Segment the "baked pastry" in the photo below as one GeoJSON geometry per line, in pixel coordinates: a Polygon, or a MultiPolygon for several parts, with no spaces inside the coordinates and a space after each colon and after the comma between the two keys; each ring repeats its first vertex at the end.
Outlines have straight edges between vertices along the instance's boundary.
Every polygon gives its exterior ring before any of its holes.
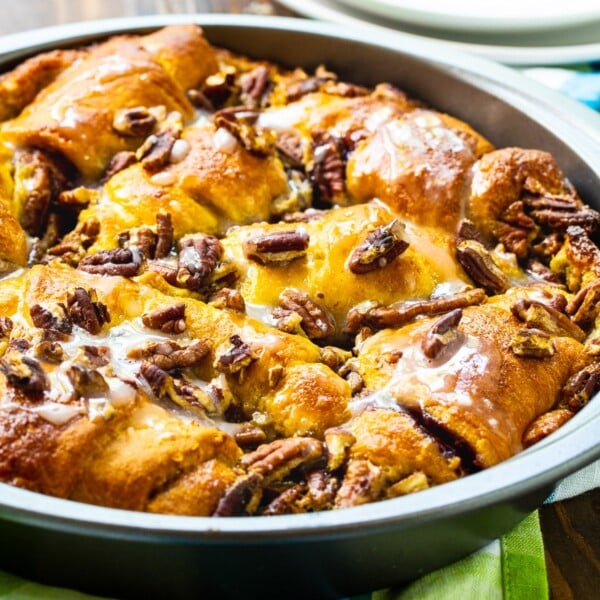
{"type": "Polygon", "coordinates": [[[254,60],[209,45],[198,26],[172,26],[146,36],[119,36],[90,47],[39,54],[0,78],[0,481],[46,494],[124,509],[190,515],[266,515],[337,509],[415,492],[495,465],[553,432],[586,404],[600,387],[600,251],[592,240],[600,215],[584,204],[549,153],[522,148],[496,148],[467,124],[423,105],[387,83],[369,89],[342,81],[322,66],[312,74],[254,60]]]}

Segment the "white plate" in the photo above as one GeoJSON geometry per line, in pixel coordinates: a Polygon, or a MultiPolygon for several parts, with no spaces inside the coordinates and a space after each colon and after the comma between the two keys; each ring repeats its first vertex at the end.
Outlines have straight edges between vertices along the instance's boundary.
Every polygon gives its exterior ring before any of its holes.
{"type": "Polygon", "coordinates": [[[566,2],[551,2],[544,0],[338,0],[339,3],[357,8],[370,13],[417,25],[438,28],[446,30],[499,32],[532,31],[565,28],[597,21],[600,29],[600,3],[595,0],[570,0],[566,2]]]}
{"type": "Polygon", "coordinates": [[[510,65],[549,65],[570,64],[600,60],[600,23],[593,23],[545,32],[524,32],[507,35],[484,33],[477,34],[461,32],[450,33],[411,25],[405,25],[358,11],[332,0],[279,0],[280,3],[302,15],[343,25],[358,26],[377,31],[400,31],[420,38],[433,37],[454,49],[467,52],[510,65]]]}

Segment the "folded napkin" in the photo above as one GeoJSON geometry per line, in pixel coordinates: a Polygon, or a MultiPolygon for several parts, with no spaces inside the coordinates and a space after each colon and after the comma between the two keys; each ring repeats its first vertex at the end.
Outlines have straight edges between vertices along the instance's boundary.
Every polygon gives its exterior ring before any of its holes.
{"type": "MultiPolygon", "coordinates": [[[[528,599],[545,600],[549,597],[543,543],[537,511],[531,514],[512,531],[467,558],[431,573],[405,586],[378,591],[348,600],[482,600],[513,600],[528,599]]],[[[589,65],[581,65],[576,68],[536,68],[524,69],[522,73],[585,104],[600,112],[600,63],[589,65]]],[[[98,597],[64,589],[45,586],[0,571],[0,600],[92,600],[98,597]]],[[[600,486],[600,460],[561,481],[546,502],[560,501],[583,493],[600,486]]]]}

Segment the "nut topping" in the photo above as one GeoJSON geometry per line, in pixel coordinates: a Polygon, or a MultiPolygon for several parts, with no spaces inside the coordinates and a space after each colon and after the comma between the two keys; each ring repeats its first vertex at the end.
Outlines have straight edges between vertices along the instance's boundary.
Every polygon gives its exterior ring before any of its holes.
{"type": "Polygon", "coordinates": [[[170,253],[174,237],[174,230],[170,213],[160,211],[156,216],[157,230],[157,239],[155,248],[153,258],[157,259],[167,257],[170,253]]]}
{"type": "Polygon", "coordinates": [[[519,300],[512,305],[511,310],[515,316],[526,323],[529,328],[533,328],[540,329],[548,334],[562,336],[567,335],[579,341],[583,341],[586,333],[582,330],[565,315],[553,307],[539,301],[525,298],[519,300]]]}
{"type": "Polygon", "coordinates": [[[510,282],[506,276],[496,264],[493,259],[489,251],[479,242],[472,240],[465,240],[458,243],[456,251],[458,261],[469,276],[476,284],[482,287],[488,292],[494,294],[505,292],[510,286],[510,282]]]}
{"type": "Polygon", "coordinates": [[[575,296],[567,305],[565,309],[566,313],[570,315],[573,322],[583,327],[591,326],[598,315],[600,311],[600,279],[596,279],[589,284],[579,290],[575,296]]]}
{"type": "Polygon", "coordinates": [[[327,132],[321,131],[313,134],[313,167],[310,174],[322,200],[332,204],[334,200],[345,193],[345,166],[343,142],[327,132]]]}
{"type": "Polygon", "coordinates": [[[144,137],[150,135],[157,123],[157,118],[145,107],[141,106],[139,107],[129,108],[118,110],[115,114],[112,125],[113,129],[124,136],[131,137],[144,137]]]}
{"type": "Polygon", "coordinates": [[[562,408],[566,408],[573,412],[577,412],[586,405],[589,401],[600,389],[600,363],[594,362],[581,370],[569,378],[561,391],[561,397],[559,405],[562,408]]]}
{"type": "Polygon", "coordinates": [[[238,140],[247,151],[260,156],[266,156],[272,153],[275,145],[275,135],[269,130],[255,126],[257,120],[259,115],[259,111],[246,107],[235,106],[222,109],[213,114],[215,126],[224,128],[238,140]]]}
{"type": "Polygon", "coordinates": [[[180,251],[178,257],[177,284],[191,290],[196,291],[205,285],[220,261],[222,253],[222,248],[220,242],[216,237],[208,235],[196,235],[193,237],[186,238],[180,241],[180,251]]]}
{"type": "Polygon", "coordinates": [[[45,330],[48,338],[63,338],[70,334],[72,329],[71,324],[68,319],[55,316],[51,311],[38,304],[36,304],[30,307],[30,316],[35,327],[45,330]]]}
{"type": "Polygon", "coordinates": [[[243,246],[244,253],[246,257],[264,265],[286,263],[304,256],[309,244],[309,236],[304,230],[299,229],[295,230],[287,230],[275,231],[250,238],[244,241],[243,246]]]}
{"type": "Polygon", "coordinates": [[[79,397],[101,397],[106,395],[109,390],[109,386],[103,376],[97,370],[87,368],[81,365],[73,364],[67,369],[67,375],[72,384],[75,391],[79,397]]]}
{"type": "Polygon", "coordinates": [[[350,310],[347,316],[344,331],[348,333],[356,333],[364,326],[379,329],[399,327],[408,323],[420,315],[433,315],[448,312],[457,308],[464,308],[468,306],[480,304],[486,300],[485,292],[481,288],[476,288],[448,296],[416,302],[387,306],[381,306],[376,303],[370,302],[361,304],[350,310]]]}
{"type": "Polygon", "coordinates": [[[281,293],[279,297],[279,302],[282,309],[277,309],[272,313],[276,317],[283,317],[289,313],[295,313],[300,316],[300,326],[309,338],[314,339],[322,339],[330,336],[335,333],[335,325],[332,318],[319,304],[315,302],[306,294],[293,289],[288,288],[281,293]]]}
{"type": "Polygon", "coordinates": [[[228,309],[245,314],[246,308],[244,298],[238,290],[229,288],[223,288],[214,294],[209,300],[209,304],[220,309],[228,309]]]}
{"type": "Polygon", "coordinates": [[[142,165],[146,171],[153,173],[158,171],[165,167],[170,163],[171,151],[175,143],[179,136],[171,127],[158,133],[150,135],[136,153],[136,158],[141,161],[142,165]]]}
{"type": "Polygon", "coordinates": [[[87,256],[82,259],[78,266],[79,269],[97,275],[113,276],[132,277],[137,275],[142,265],[142,257],[139,251],[133,248],[118,248],[118,249],[102,251],[87,256]]]}
{"type": "Polygon", "coordinates": [[[5,375],[8,382],[18,388],[26,394],[32,393],[33,394],[39,393],[49,389],[50,385],[49,381],[44,371],[37,360],[31,357],[25,356],[17,352],[7,352],[0,360],[0,369],[5,375]]]}
{"type": "Polygon", "coordinates": [[[145,326],[151,329],[159,330],[165,333],[176,334],[182,333],[186,329],[185,318],[185,311],[186,305],[182,303],[176,305],[160,308],[156,310],[142,315],[142,321],[145,326]]]}
{"type": "Polygon", "coordinates": [[[451,311],[436,321],[427,332],[421,342],[422,350],[425,356],[430,359],[435,359],[448,347],[459,338],[459,333],[457,327],[462,317],[462,308],[458,308],[451,311]]]}
{"type": "Polygon", "coordinates": [[[200,339],[185,345],[180,344],[172,340],[167,340],[159,342],[147,344],[146,346],[129,351],[128,358],[139,359],[143,359],[155,365],[165,371],[195,367],[199,366],[210,351],[210,346],[206,340],[200,339]]]}
{"type": "Polygon", "coordinates": [[[12,320],[8,317],[0,316],[0,337],[9,337],[10,334],[13,328],[13,324],[12,320]]]}
{"type": "Polygon", "coordinates": [[[255,361],[258,357],[248,344],[243,341],[239,335],[233,334],[229,339],[231,346],[215,360],[214,366],[218,371],[232,374],[239,373],[242,379],[245,370],[251,363],[255,361]]]}
{"type": "Polygon", "coordinates": [[[261,490],[261,477],[256,474],[252,473],[239,479],[228,489],[226,493],[220,500],[215,510],[212,514],[213,517],[226,517],[252,513],[252,507],[256,506],[260,500],[261,490]]]}
{"type": "Polygon", "coordinates": [[[308,437],[297,437],[277,440],[269,444],[263,445],[253,452],[245,455],[241,459],[241,464],[248,469],[249,473],[254,473],[260,476],[266,483],[282,479],[294,469],[301,465],[306,465],[315,462],[324,455],[324,444],[317,439],[308,437]]]}
{"type": "Polygon", "coordinates": [[[96,291],[92,289],[87,292],[84,288],[78,287],[73,292],[67,294],[67,304],[64,310],[74,324],[79,326],[86,330],[93,335],[100,333],[103,324],[111,322],[107,307],[101,302],[97,301],[96,291]]]}
{"type": "Polygon", "coordinates": [[[262,105],[265,96],[268,90],[270,82],[269,71],[267,67],[263,65],[259,65],[251,71],[243,74],[240,78],[241,94],[241,99],[244,104],[253,107],[258,107],[262,105]]]}
{"type": "Polygon", "coordinates": [[[532,358],[542,358],[552,356],[555,352],[554,342],[550,335],[541,330],[532,328],[519,330],[515,335],[510,342],[510,348],[516,356],[532,358]]]}
{"type": "Polygon", "coordinates": [[[364,242],[354,249],[348,260],[348,265],[351,271],[356,274],[363,274],[386,266],[407,249],[409,244],[400,238],[404,231],[404,226],[395,219],[386,225],[378,227],[368,235],[364,242]]]}
{"type": "Polygon", "coordinates": [[[119,172],[131,166],[137,162],[137,157],[135,152],[129,151],[122,151],[115,154],[110,161],[100,182],[105,184],[108,180],[119,172]]]}

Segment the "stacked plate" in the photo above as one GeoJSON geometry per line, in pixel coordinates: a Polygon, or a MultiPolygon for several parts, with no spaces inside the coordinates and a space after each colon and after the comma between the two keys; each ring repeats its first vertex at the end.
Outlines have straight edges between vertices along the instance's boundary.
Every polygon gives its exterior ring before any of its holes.
{"type": "Polygon", "coordinates": [[[357,0],[280,0],[280,3],[300,14],[344,25],[359,25],[372,29],[396,30],[415,35],[436,38],[454,48],[476,54],[511,65],[537,65],[570,64],[600,60],[600,3],[595,0],[571,0],[566,3],[551,3],[546,0],[490,0],[484,2],[477,0],[357,0]]]}

